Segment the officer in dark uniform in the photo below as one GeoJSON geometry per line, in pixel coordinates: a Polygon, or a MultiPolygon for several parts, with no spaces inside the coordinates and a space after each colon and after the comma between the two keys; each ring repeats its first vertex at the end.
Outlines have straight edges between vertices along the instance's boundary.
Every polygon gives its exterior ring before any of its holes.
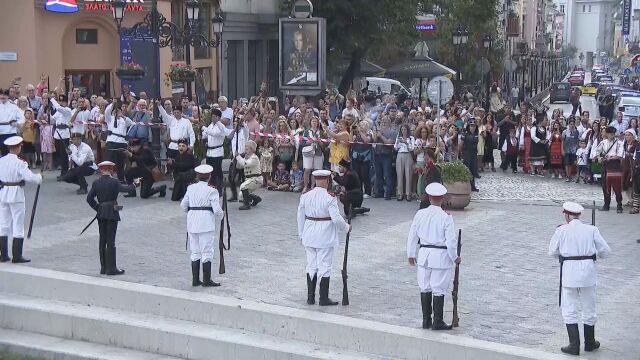
{"type": "Polygon", "coordinates": [[[360,180],[357,174],[351,171],[351,164],[349,161],[342,159],[339,164],[340,170],[344,175],[334,174],[333,178],[335,182],[344,187],[344,192],[341,193],[339,198],[344,206],[345,216],[353,216],[371,211],[369,208],[362,207],[363,198],[363,194],[360,180]],[[349,209],[353,208],[353,214],[349,214],[349,209]]]}
{"type": "Polygon", "coordinates": [[[178,140],[178,154],[175,159],[169,159],[172,165],[173,171],[174,185],[171,198],[172,201],[180,201],[184,196],[189,185],[194,182],[196,175],[194,170],[197,165],[196,157],[188,151],[188,143],[186,139],[178,140]]]}
{"type": "MultiPolygon", "coordinates": [[[[160,198],[166,196],[166,185],[162,185],[158,187],[152,187],[154,180],[151,170],[157,165],[156,159],[152,152],[149,148],[144,148],[141,146],[140,139],[132,139],[130,142],[130,150],[124,151],[133,165],[124,173],[128,184],[134,184],[134,179],[141,178],[140,191],[140,197],[144,199],[148,198],[158,193],[160,198]]],[[[135,190],[125,195],[125,197],[135,197],[136,193],[135,190]]]]}
{"type": "Polygon", "coordinates": [[[116,252],[115,241],[118,221],[120,221],[119,211],[122,207],[117,204],[117,197],[120,192],[135,192],[135,185],[123,185],[115,178],[111,176],[115,168],[115,164],[109,161],[105,161],[98,164],[101,176],[93,182],[91,189],[87,195],[87,202],[96,212],[96,217],[99,227],[99,250],[101,269],[99,274],[114,275],[120,275],[124,273],[124,270],[118,269],[116,265],[116,252]]]}

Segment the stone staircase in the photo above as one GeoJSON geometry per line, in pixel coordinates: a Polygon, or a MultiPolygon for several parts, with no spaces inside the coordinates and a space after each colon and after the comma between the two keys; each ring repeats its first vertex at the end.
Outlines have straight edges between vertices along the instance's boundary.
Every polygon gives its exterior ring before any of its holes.
{"type": "Polygon", "coordinates": [[[141,359],[200,359],[204,360],[231,359],[288,359],[292,360],[335,359],[353,360],[368,359],[475,359],[563,359],[563,356],[476,340],[447,334],[401,327],[307,310],[296,309],[216,296],[207,293],[183,291],[7,264],[0,266],[0,350],[34,356],[44,359],[141,359]]]}

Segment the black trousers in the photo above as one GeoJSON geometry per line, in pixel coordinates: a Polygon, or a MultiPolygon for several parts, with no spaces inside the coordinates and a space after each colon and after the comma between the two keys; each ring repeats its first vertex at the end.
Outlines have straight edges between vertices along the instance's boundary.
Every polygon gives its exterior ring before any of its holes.
{"type": "Polygon", "coordinates": [[[222,166],[223,157],[206,157],[206,164],[207,164],[213,167],[213,171],[209,183],[217,187],[220,192],[224,185],[223,182],[224,182],[222,166]]]}
{"type": "Polygon", "coordinates": [[[471,173],[471,181],[470,181],[472,188],[475,188],[475,177],[479,176],[478,172],[477,163],[477,152],[475,153],[464,153],[463,156],[463,161],[464,163],[468,168],[471,173]]]}
{"type": "Polygon", "coordinates": [[[85,179],[86,176],[90,176],[94,174],[95,170],[89,166],[91,164],[84,164],[81,166],[72,168],[68,171],[66,175],[63,176],[63,181],[70,183],[76,184],[80,186],[80,189],[87,189],[87,183],[85,179]]]}
{"type": "Polygon", "coordinates": [[[345,215],[349,213],[349,208],[359,208],[362,206],[363,198],[363,194],[361,190],[351,190],[340,196],[340,201],[343,203],[345,215]]]}
{"type": "Polygon", "coordinates": [[[371,161],[366,161],[362,159],[356,158],[354,156],[352,163],[352,170],[357,174],[363,185],[365,194],[370,195],[372,190],[370,173],[371,165],[371,161]]]}
{"type": "Polygon", "coordinates": [[[517,155],[511,155],[507,154],[504,161],[502,162],[501,167],[504,171],[505,170],[510,166],[513,171],[517,171],[517,155]]]}
{"type": "Polygon", "coordinates": [[[582,110],[581,103],[577,103],[579,104],[572,104],[572,110],[571,114],[573,117],[578,110],[579,110],[579,113],[582,113],[582,110]]]}
{"type": "Polygon", "coordinates": [[[184,172],[178,173],[174,173],[174,185],[171,198],[172,201],[178,201],[182,199],[186,193],[188,187],[193,181],[195,177],[195,172],[191,170],[184,172]]]}
{"type": "Polygon", "coordinates": [[[106,147],[104,159],[106,161],[110,161],[116,164],[117,175],[120,182],[125,182],[125,164],[126,156],[123,150],[127,148],[127,144],[123,143],[107,142],[106,147]]]}
{"type": "Polygon", "coordinates": [[[133,167],[127,170],[125,174],[126,182],[132,185],[135,178],[141,178],[140,191],[140,197],[144,199],[148,198],[156,193],[152,187],[154,182],[153,178],[149,170],[143,167],[137,166],[138,167],[133,167]]]}
{"type": "Polygon", "coordinates": [[[107,248],[111,248],[115,247],[115,241],[117,229],[118,221],[112,220],[108,220],[98,219],[99,233],[99,249],[102,250],[107,248]]]}
{"type": "Polygon", "coordinates": [[[238,196],[237,188],[241,183],[245,181],[244,171],[243,169],[239,169],[235,167],[235,162],[232,162],[229,171],[228,175],[228,179],[232,194],[232,198],[237,198],[238,196]]]}
{"type": "Polygon", "coordinates": [[[69,169],[69,160],[67,152],[67,148],[69,145],[69,139],[55,139],[55,145],[56,153],[61,170],[61,176],[66,175],[69,169]]]}

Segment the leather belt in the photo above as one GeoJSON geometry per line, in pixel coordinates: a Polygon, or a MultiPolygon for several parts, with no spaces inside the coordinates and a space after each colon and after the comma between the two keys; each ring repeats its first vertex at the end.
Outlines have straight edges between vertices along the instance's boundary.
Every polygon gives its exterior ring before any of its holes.
{"type": "Polygon", "coordinates": [[[307,220],[316,221],[330,221],[332,220],[331,217],[315,217],[305,216],[306,221],[307,220]]]}
{"type": "Polygon", "coordinates": [[[12,125],[11,124],[18,121],[16,120],[12,120],[8,122],[0,122],[0,126],[12,125]]]}
{"type": "Polygon", "coordinates": [[[126,135],[123,135],[115,133],[111,131],[107,131],[107,135],[110,136],[112,135],[115,136],[125,139],[126,139],[126,135]]]}
{"type": "Polygon", "coordinates": [[[420,248],[427,248],[442,249],[446,250],[447,248],[446,246],[436,245],[431,245],[419,244],[420,248]]]}
{"type": "Polygon", "coordinates": [[[181,138],[183,139],[174,140],[176,141],[172,140],[169,142],[173,143],[177,143],[176,144],[180,141],[186,141],[188,143],[190,142],[186,140],[188,139],[181,138]]]}
{"type": "Polygon", "coordinates": [[[248,178],[260,177],[263,175],[259,174],[254,174],[252,175],[245,175],[245,178],[249,179],[248,178]]]}
{"type": "Polygon", "coordinates": [[[65,124],[59,124],[61,125],[56,125],[54,126],[58,129],[66,129],[70,128],[70,126],[65,124]]]}
{"type": "Polygon", "coordinates": [[[562,285],[563,269],[563,265],[564,261],[572,261],[587,260],[591,260],[596,261],[596,254],[592,254],[594,255],[580,256],[572,256],[564,257],[561,255],[559,255],[560,269],[559,291],[559,306],[561,306],[562,296],[562,285]]]}
{"type": "Polygon", "coordinates": [[[25,181],[23,179],[22,181],[16,182],[6,182],[0,181],[0,186],[12,187],[15,186],[23,186],[25,185],[25,181]]]}
{"type": "Polygon", "coordinates": [[[213,208],[211,207],[188,207],[188,211],[195,210],[200,210],[213,211],[213,208]]]}
{"type": "Polygon", "coordinates": [[[210,150],[217,149],[223,147],[224,144],[220,144],[222,145],[213,146],[209,147],[208,145],[207,149],[210,150]]]}

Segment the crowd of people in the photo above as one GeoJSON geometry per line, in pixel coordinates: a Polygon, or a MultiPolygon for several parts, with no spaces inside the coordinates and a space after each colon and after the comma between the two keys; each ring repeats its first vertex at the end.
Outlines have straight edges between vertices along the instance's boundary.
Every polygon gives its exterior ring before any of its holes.
{"type": "MultiPolygon", "coordinates": [[[[0,138],[18,134],[24,138],[23,155],[31,167],[40,166],[43,171],[60,169],[58,180],[79,185],[78,194],[87,193],[86,177],[95,171],[97,162],[108,160],[115,162],[119,181],[126,184],[142,178],[140,197],[165,196],[166,186],[152,186],[165,172],[177,182],[172,199],[179,200],[195,174],[192,170],[204,160],[214,168],[212,182],[223,186],[222,160],[230,155],[234,163],[229,172],[231,202],[239,199],[237,189],[252,192],[261,187],[274,191],[306,192],[313,187],[312,171],[325,168],[350,179],[342,179],[342,196],[362,212],[361,199],[372,197],[412,202],[423,200],[426,174],[440,162],[463,161],[472,175],[471,188],[478,192],[475,182],[486,171],[497,172],[498,159],[502,171],[521,172],[534,176],[549,176],[569,182],[603,185],[605,197],[604,211],[609,209],[611,190],[616,193],[617,211],[622,212],[621,191],[628,191],[633,213],[638,213],[637,179],[637,118],[627,119],[619,112],[611,122],[584,111],[574,116],[555,109],[550,117],[544,104],[520,102],[519,109],[512,109],[512,99],[504,99],[496,85],[492,86],[488,112],[467,94],[456,97],[439,109],[425,100],[420,101],[389,95],[378,95],[349,91],[343,96],[331,83],[318,98],[285,97],[282,103],[268,95],[265,83],[256,97],[229,101],[221,95],[216,102],[200,106],[184,96],[178,102],[151,100],[143,91],[136,95],[124,86],[120,97],[111,99],[83,95],[77,87],[64,93],[65,78],[50,92],[44,75],[37,86],[27,85],[25,97],[17,83],[4,92],[0,115],[11,122],[0,124],[0,138]],[[152,127],[158,127],[167,161],[151,151],[152,127]],[[251,163],[251,190],[241,184],[249,180],[244,167],[251,163]],[[246,155],[247,147],[255,154],[256,165],[246,155]]],[[[248,210],[257,203],[255,198],[242,206],[248,210]]]]}

